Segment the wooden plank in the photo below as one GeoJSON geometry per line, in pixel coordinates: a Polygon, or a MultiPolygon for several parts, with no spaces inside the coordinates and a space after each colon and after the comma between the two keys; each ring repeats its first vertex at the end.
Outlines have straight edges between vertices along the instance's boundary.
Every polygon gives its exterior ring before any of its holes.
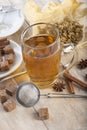
{"type": "MultiPolygon", "coordinates": [[[[86,117],[87,113],[87,99],[69,99],[51,98],[41,97],[39,102],[37,103],[35,107],[36,111],[38,111],[38,109],[44,107],[48,107],[49,113],[49,119],[44,121],[45,125],[47,126],[49,130],[87,130],[87,115],[86,117]]],[[[52,89],[46,89],[41,91],[43,92],[41,93],[54,92],[50,90],[52,89]]]]}
{"type": "MultiPolygon", "coordinates": [[[[32,130],[30,129],[35,130],[40,130],[42,129],[47,130],[47,129],[44,124],[43,121],[39,120],[38,120],[35,109],[33,107],[31,108],[25,108],[21,106],[21,105],[17,103],[16,109],[14,111],[10,112],[6,112],[3,108],[1,102],[0,104],[0,114],[1,112],[0,117],[0,130],[6,130],[4,129],[9,130],[16,130],[14,129],[19,130],[26,130],[24,129],[28,130],[32,130]]],[[[4,88],[10,84],[12,85],[16,85],[18,88],[17,82],[16,84],[15,80],[11,79],[13,80],[6,81],[0,84],[0,87],[4,87],[4,88]]],[[[14,97],[8,97],[11,98],[16,101],[16,98],[14,97]]]]}
{"type": "Polygon", "coordinates": [[[0,106],[0,113],[1,111],[0,118],[0,130],[6,130],[4,129],[9,130],[16,130],[14,129],[19,130],[26,130],[24,129],[29,130],[40,130],[42,129],[47,130],[44,125],[42,121],[38,121],[35,117],[34,114],[35,116],[35,110],[34,112],[33,108],[25,108],[21,106],[18,106],[18,104],[16,110],[12,111],[13,112],[8,113],[4,111],[1,105],[0,106]]]}
{"type": "MultiPolygon", "coordinates": [[[[43,121],[39,121],[36,115],[36,110],[38,113],[38,109],[42,107],[48,107],[49,111],[49,115],[50,115],[48,120],[44,121],[41,125],[42,126],[38,125],[36,126],[38,127],[34,129],[38,130],[40,130],[38,129],[42,127],[40,126],[46,127],[46,129],[53,130],[55,127],[55,130],[62,130],[60,129],[69,130],[75,130],[73,129],[79,130],[77,129],[86,130],[87,128],[87,116],[85,116],[87,111],[87,106],[86,99],[53,99],[54,98],[49,99],[45,97],[41,97],[40,100],[34,108],[36,109],[31,108],[30,107],[28,111],[28,109],[24,108],[18,104],[16,110],[10,113],[12,114],[7,113],[3,110],[2,106],[0,107],[1,111],[2,112],[0,117],[1,121],[1,123],[0,124],[2,124],[6,123],[5,125],[1,125],[0,126],[1,130],[4,130],[5,128],[5,127],[10,129],[10,128],[14,130],[15,127],[13,126],[16,126],[16,129],[22,128],[24,129],[24,126],[26,129],[26,130],[30,128],[31,127],[33,130],[32,124],[36,122],[39,122],[36,124],[40,124],[38,123],[43,121]],[[10,123],[10,127],[8,127],[9,121],[10,123]],[[21,126],[18,124],[22,124],[21,123],[23,124],[21,126]],[[29,116],[28,118],[28,114],[29,112],[29,116]],[[20,123],[17,124],[17,122],[18,122],[20,123]],[[4,122],[2,121],[3,119],[4,121],[4,122]],[[5,122],[8,122],[8,125],[7,123],[5,122]],[[26,128],[25,125],[25,123],[26,124],[26,128]],[[25,119],[24,121],[22,120],[25,119]],[[20,118],[21,116],[21,120],[20,118]],[[11,117],[11,121],[10,119],[11,117]],[[27,126],[28,124],[29,126],[27,126]],[[26,123],[25,122],[26,120],[26,123]]],[[[12,84],[18,84],[13,80],[9,80],[11,81],[7,81],[3,83],[2,84],[3,86],[7,85],[11,83],[12,84]]],[[[41,90],[41,93],[44,93],[53,92],[51,88],[49,89],[47,89],[41,90]]],[[[19,83],[21,82],[17,82],[19,83]]]]}
{"type": "Polygon", "coordinates": [[[29,80],[29,78],[27,74],[22,74],[24,75],[19,76],[16,78],[15,79],[18,85],[19,84],[20,84],[24,82],[28,82],[29,80]]]}
{"type": "MultiPolygon", "coordinates": [[[[53,98],[49,99],[45,97],[41,97],[38,103],[32,108],[25,108],[20,105],[17,102],[17,108],[13,111],[9,113],[5,112],[1,104],[0,102],[0,130],[42,130],[40,129],[45,130],[87,130],[87,100],[85,99],[56,99],[58,98],[54,99],[53,98]],[[38,109],[43,107],[48,107],[49,111],[49,119],[44,121],[38,120],[37,115],[38,109]]],[[[16,80],[11,79],[0,84],[0,88],[5,87],[9,84],[14,84],[18,86],[21,83],[25,81],[28,81],[28,77],[26,74],[13,79],[15,79],[16,80]]],[[[27,24],[25,22],[24,24],[18,32],[9,37],[8,38],[15,41],[20,45],[21,45],[21,42],[20,37],[22,32],[27,26],[27,24]]],[[[42,94],[43,93],[53,92],[51,88],[48,89],[40,90],[42,94]]],[[[75,93],[79,92],[77,93],[87,94],[87,93],[76,89],[75,93]]],[[[43,5],[47,0],[44,1],[40,0],[42,1],[35,0],[42,3],[39,4],[43,5]]],[[[18,71],[17,69],[15,72],[15,73],[20,71],[21,69],[20,67],[18,71]]],[[[21,67],[24,67],[23,64],[21,67]]],[[[15,99],[15,98],[16,97],[12,98],[15,99]]]]}

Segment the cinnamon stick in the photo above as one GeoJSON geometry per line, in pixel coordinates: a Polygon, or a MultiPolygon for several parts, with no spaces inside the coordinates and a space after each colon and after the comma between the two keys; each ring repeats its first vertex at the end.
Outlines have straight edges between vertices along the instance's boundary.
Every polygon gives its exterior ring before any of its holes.
{"type": "Polygon", "coordinates": [[[67,79],[65,79],[68,87],[71,94],[75,94],[74,85],[73,87],[73,82],[70,80],[66,78],[67,79]]]}
{"type": "Polygon", "coordinates": [[[82,87],[86,89],[87,89],[87,83],[84,82],[79,79],[78,79],[70,74],[71,73],[65,72],[64,75],[65,78],[67,78],[72,81],[76,83],[82,87]]]}
{"type": "MultiPolygon", "coordinates": [[[[69,89],[69,90],[71,94],[75,94],[74,85],[73,87],[73,82],[67,78],[65,78],[65,80],[69,89]]],[[[69,74],[70,74],[68,70],[67,72],[69,74]]]]}

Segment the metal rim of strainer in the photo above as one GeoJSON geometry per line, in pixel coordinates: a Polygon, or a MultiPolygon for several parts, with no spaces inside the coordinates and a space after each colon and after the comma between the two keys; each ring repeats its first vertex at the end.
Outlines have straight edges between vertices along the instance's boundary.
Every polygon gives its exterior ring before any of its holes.
{"type": "Polygon", "coordinates": [[[40,97],[40,91],[38,87],[34,84],[30,82],[25,82],[20,85],[19,86],[16,92],[16,98],[19,103],[23,106],[26,107],[32,107],[33,106],[39,101],[40,97]],[[24,103],[20,100],[19,95],[21,88],[22,88],[26,85],[30,85],[28,86],[32,85],[34,88],[35,86],[35,88],[37,91],[38,97],[36,101],[36,103],[35,101],[33,105],[31,105],[27,104],[29,105],[25,105],[25,103],[24,103]]]}

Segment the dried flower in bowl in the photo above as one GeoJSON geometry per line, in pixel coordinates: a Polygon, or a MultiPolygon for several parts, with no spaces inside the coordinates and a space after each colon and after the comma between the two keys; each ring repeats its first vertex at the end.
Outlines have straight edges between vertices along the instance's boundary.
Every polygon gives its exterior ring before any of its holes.
{"type": "Polygon", "coordinates": [[[55,24],[58,28],[59,29],[60,41],[65,44],[71,44],[72,43],[76,45],[77,44],[82,40],[83,36],[83,25],[81,25],[78,21],[74,20],[70,19],[72,18],[67,18],[67,16],[61,23],[57,23],[55,24]]]}

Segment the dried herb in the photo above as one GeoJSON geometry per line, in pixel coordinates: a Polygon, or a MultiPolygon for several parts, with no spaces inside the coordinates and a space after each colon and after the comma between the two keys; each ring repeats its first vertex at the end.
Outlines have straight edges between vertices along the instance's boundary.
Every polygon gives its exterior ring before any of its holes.
{"type": "Polygon", "coordinates": [[[57,26],[59,30],[60,40],[61,42],[65,44],[69,43],[70,44],[71,43],[78,44],[78,43],[83,37],[83,25],[82,25],[76,21],[73,20],[69,18],[65,18],[61,23],[55,23],[55,26],[57,26]]]}
{"type": "Polygon", "coordinates": [[[66,88],[64,86],[66,85],[62,82],[57,82],[53,85],[53,89],[57,92],[59,92],[64,91],[62,90],[66,88]]]}
{"type": "Polygon", "coordinates": [[[81,60],[77,65],[79,69],[85,69],[87,66],[87,59],[83,60],[82,58],[81,60]]]}

